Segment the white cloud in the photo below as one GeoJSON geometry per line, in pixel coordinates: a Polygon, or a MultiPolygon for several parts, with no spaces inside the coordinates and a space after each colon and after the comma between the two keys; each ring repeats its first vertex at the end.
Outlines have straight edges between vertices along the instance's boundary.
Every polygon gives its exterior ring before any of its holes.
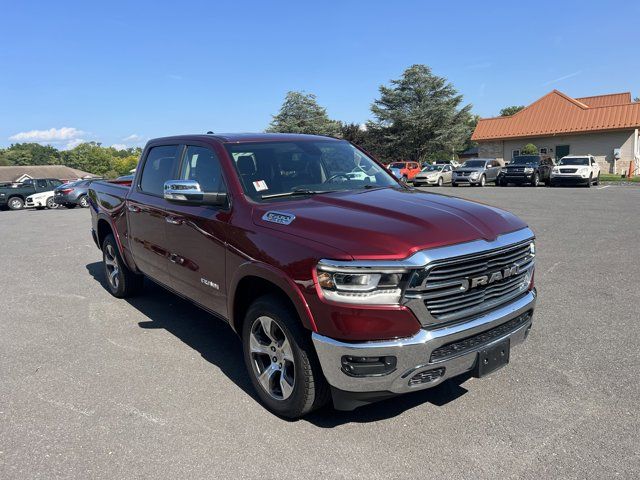
{"type": "Polygon", "coordinates": [[[9,140],[18,141],[45,142],[57,142],[76,139],[85,133],[77,128],[69,127],[63,127],[61,128],[53,128],[46,130],[33,130],[22,132],[20,132],[9,137],[9,140]]]}
{"type": "Polygon", "coordinates": [[[112,144],[111,147],[117,150],[125,150],[130,147],[126,146],[128,145],[122,144],[112,144]]]}
{"type": "Polygon", "coordinates": [[[62,146],[61,147],[62,150],[69,150],[81,144],[86,142],[86,140],[79,138],[74,138],[76,139],[72,139],[67,142],[62,146]]]}
{"type": "Polygon", "coordinates": [[[560,77],[549,81],[544,83],[543,86],[547,86],[567,79],[580,75],[583,72],[580,70],[560,77]]]}
{"type": "Polygon", "coordinates": [[[132,134],[122,139],[122,141],[127,142],[138,142],[142,141],[142,137],[140,135],[136,134],[132,134]]]}

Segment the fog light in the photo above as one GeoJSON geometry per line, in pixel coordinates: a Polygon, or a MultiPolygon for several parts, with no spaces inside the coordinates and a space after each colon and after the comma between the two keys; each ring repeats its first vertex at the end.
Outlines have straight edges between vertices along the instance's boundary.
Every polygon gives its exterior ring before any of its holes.
{"type": "Polygon", "coordinates": [[[349,356],[343,356],[341,360],[342,367],[342,371],[349,376],[363,377],[370,376],[380,376],[388,374],[392,372],[396,369],[397,359],[395,356],[381,356],[371,357],[349,356]]]}

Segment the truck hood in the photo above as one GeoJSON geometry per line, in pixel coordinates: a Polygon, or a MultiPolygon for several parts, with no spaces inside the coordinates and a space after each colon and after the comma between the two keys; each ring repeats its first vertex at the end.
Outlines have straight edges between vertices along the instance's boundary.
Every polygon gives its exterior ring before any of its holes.
{"type": "Polygon", "coordinates": [[[318,242],[341,250],[355,259],[403,259],[419,250],[483,239],[490,241],[502,234],[525,228],[526,224],[516,216],[503,210],[478,203],[437,194],[391,188],[322,194],[303,199],[290,200],[255,206],[253,212],[253,221],[257,225],[318,242]],[[263,216],[269,211],[295,215],[295,219],[287,225],[264,221],[263,216]]]}

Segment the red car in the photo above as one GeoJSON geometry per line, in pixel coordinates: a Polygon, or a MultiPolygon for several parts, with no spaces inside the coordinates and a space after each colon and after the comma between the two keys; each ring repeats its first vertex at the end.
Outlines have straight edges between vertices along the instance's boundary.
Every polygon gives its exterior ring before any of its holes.
{"type": "Polygon", "coordinates": [[[389,165],[389,168],[396,177],[401,180],[408,181],[412,181],[417,174],[421,171],[420,165],[416,162],[406,161],[408,162],[394,162],[389,165]]]}
{"type": "Polygon", "coordinates": [[[447,379],[468,372],[481,377],[508,363],[511,348],[525,340],[531,326],[536,297],[533,279],[535,253],[533,232],[517,216],[490,206],[406,188],[364,152],[344,140],[306,135],[272,134],[178,136],[152,140],[146,146],[131,186],[95,181],[89,189],[93,239],[102,252],[106,287],[116,298],[128,297],[141,290],[144,275],[228,323],[241,338],[246,371],[262,403],[278,415],[297,418],[332,400],[336,409],[351,409],[383,398],[436,386],[447,379]]]}

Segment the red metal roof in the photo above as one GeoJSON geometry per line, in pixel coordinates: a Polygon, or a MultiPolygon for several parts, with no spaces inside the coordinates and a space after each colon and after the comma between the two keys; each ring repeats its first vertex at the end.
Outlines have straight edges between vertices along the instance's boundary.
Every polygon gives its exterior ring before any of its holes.
{"type": "Polygon", "coordinates": [[[631,103],[630,93],[624,93],[575,99],[557,90],[553,91],[512,116],[480,119],[471,139],[475,141],[554,135],[560,134],[640,128],[640,102],[631,103]]]}

